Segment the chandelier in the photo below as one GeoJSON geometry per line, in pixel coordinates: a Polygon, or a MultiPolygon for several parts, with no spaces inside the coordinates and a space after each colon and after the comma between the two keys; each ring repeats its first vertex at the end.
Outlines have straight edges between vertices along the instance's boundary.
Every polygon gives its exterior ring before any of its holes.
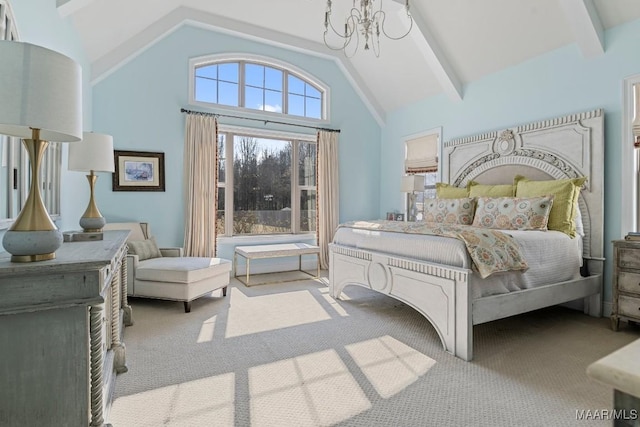
{"type": "Polygon", "coordinates": [[[364,50],[369,50],[371,45],[376,57],[379,57],[380,51],[379,42],[381,33],[388,38],[394,40],[398,40],[403,38],[408,35],[412,28],[413,22],[409,9],[409,0],[405,0],[405,6],[406,14],[410,24],[408,30],[403,34],[399,36],[390,36],[385,29],[385,25],[386,14],[382,9],[382,0],[380,0],[380,8],[374,11],[374,4],[376,0],[360,0],[360,5],[358,9],[356,6],[356,0],[353,0],[353,6],[345,20],[344,25],[344,32],[340,32],[336,30],[331,19],[332,9],[332,1],[328,0],[324,24],[325,28],[324,35],[324,42],[327,47],[333,50],[343,50],[346,57],[352,57],[357,51],[360,41],[360,36],[364,37],[364,50]],[[335,35],[343,41],[341,45],[336,46],[331,44],[327,39],[330,28],[332,32],[331,37],[335,35]]]}

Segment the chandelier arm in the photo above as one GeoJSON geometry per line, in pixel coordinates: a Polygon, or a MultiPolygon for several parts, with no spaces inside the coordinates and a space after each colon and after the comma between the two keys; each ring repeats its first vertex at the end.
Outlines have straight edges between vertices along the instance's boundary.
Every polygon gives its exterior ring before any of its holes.
{"type": "MultiPolygon", "coordinates": [[[[357,25],[361,22],[361,17],[360,13],[356,8],[352,8],[350,14],[345,21],[345,25],[350,31],[343,33],[336,30],[331,19],[331,10],[328,11],[326,17],[326,23],[331,29],[335,35],[344,39],[348,39],[352,37],[354,33],[357,29],[357,25]]],[[[326,33],[326,27],[325,25],[325,35],[326,33]]]]}
{"type": "Polygon", "coordinates": [[[392,36],[387,33],[385,27],[386,14],[382,9],[382,0],[380,3],[380,9],[374,12],[373,9],[374,0],[360,0],[360,9],[356,8],[354,0],[354,4],[345,20],[344,27],[344,33],[337,31],[331,19],[332,9],[332,1],[328,0],[324,23],[325,29],[323,36],[324,42],[327,47],[332,50],[342,50],[346,57],[353,57],[357,51],[360,43],[359,39],[361,34],[364,38],[365,44],[364,49],[369,50],[369,41],[373,44],[373,50],[376,57],[380,56],[380,33],[392,40],[398,40],[407,36],[412,29],[413,25],[413,20],[409,11],[409,0],[405,0],[406,13],[410,23],[408,30],[403,34],[399,36],[392,36]],[[341,46],[332,46],[328,41],[329,26],[333,34],[330,38],[337,36],[344,41],[341,46]],[[355,48],[350,55],[347,50],[355,37],[355,48]]]}
{"type": "Polygon", "coordinates": [[[386,17],[386,13],[381,10],[376,12],[376,16],[379,13],[381,17],[380,22],[380,28],[383,34],[388,38],[392,40],[399,40],[407,36],[411,31],[414,22],[410,14],[407,11],[407,16],[409,20],[410,24],[409,29],[403,34],[399,36],[392,36],[387,33],[385,29],[384,24],[386,17]]]}

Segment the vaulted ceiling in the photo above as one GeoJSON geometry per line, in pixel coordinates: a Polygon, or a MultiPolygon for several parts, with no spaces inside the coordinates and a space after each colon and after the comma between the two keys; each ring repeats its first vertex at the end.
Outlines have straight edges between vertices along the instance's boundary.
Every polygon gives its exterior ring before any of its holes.
{"type": "MultiPolygon", "coordinates": [[[[381,39],[379,57],[361,48],[353,57],[347,58],[343,53],[330,50],[323,43],[326,0],[56,0],[60,14],[71,18],[80,34],[92,65],[92,80],[97,81],[157,40],[182,25],[194,25],[257,40],[335,60],[365,99],[376,118],[382,123],[387,112],[428,97],[443,93],[454,100],[464,99],[464,85],[492,73],[569,44],[575,44],[585,58],[596,57],[606,51],[603,30],[640,18],[640,0],[412,0],[409,5],[414,21],[409,37],[396,41],[381,39]]],[[[387,13],[388,33],[399,34],[406,26],[403,0],[376,0],[387,13]]],[[[334,0],[332,15],[339,26],[353,2],[349,0],[334,0]]]]}

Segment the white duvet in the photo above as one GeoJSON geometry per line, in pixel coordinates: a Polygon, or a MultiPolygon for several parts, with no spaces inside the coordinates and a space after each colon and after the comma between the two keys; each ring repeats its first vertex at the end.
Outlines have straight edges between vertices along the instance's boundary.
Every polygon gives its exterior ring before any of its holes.
{"type": "MultiPolygon", "coordinates": [[[[485,279],[481,279],[478,274],[473,274],[471,278],[472,298],[487,296],[573,279],[580,276],[579,271],[582,259],[581,238],[572,238],[561,232],[555,231],[526,231],[504,230],[504,232],[514,237],[521,246],[522,253],[529,266],[527,272],[511,272],[495,273],[485,279]]],[[[334,236],[333,243],[341,245],[398,256],[464,268],[471,268],[471,260],[462,241],[447,237],[345,228],[340,227],[334,236]]]]}

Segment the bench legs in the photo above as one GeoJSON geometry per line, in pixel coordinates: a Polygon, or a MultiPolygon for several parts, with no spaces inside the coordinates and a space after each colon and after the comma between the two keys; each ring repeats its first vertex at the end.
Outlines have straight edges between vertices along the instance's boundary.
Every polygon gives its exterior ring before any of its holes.
{"type": "MultiPolygon", "coordinates": [[[[308,275],[312,278],[316,279],[320,277],[320,255],[318,251],[317,253],[312,253],[298,254],[298,271],[299,271],[308,275]],[[316,254],[317,264],[317,271],[315,277],[312,272],[306,271],[302,269],[302,255],[313,255],[316,254]]],[[[241,254],[240,254],[245,260],[245,264],[246,270],[245,274],[246,278],[244,279],[239,275],[237,273],[238,257],[238,253],[234,252],[233,269],[233,277],[237,279],[240,282],[247,286],[251,286],[250,281],[250,262],[252,258],[249,258],[241,254]]],[[[272,282],[263,282],[258,284],[263,284],[278,283],[292,281],[297,281],[302,279],[296,278],[295,279],[283,280],[279,280],[272,282]]],[[[263,257],[262,259],[276,258],[280,257],[297,256],[295,255],[277,255],[270,257],[263,257]]]]}

